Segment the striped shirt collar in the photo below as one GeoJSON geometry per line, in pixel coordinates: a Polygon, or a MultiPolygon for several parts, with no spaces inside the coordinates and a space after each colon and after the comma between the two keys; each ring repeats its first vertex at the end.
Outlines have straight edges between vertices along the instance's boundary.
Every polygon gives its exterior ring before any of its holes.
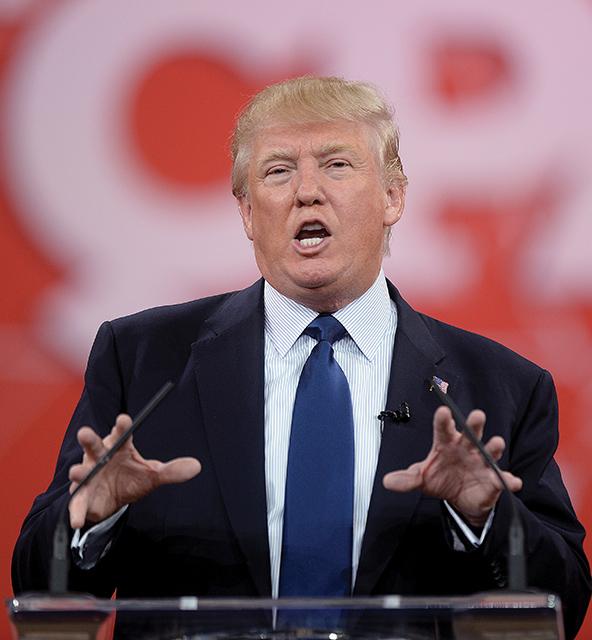
{"type": "MultiPolygon", "coordinates": [[[[333,314],[342,324],[367,359],[372,360],[387,329],[392,321],[396,321],[396,310],[390,299],[384,274],[382,269],[373,285],[360,297],[333,314]]],[[[285,357],[305,328],[318,314],[314,311],[281,294],[265,280],[264,291],[265,315],[265,333],[281,357],[285,357]]]]}

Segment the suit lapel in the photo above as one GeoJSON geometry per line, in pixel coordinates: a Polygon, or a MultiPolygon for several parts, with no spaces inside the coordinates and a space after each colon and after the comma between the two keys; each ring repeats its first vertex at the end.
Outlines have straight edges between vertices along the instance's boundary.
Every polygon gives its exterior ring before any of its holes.
{"type": "Polygon", "coordinates": [[[355,595],[370,594],[393,555],[411,520],[421,494],[417,491],[397,495],[382,486],[382,477],[390,471],[402,469],[426,457],[432,443],[432,417],[437,404],[435,398],[430,392],[426,381],[436,374],[451,383],[451,379],[438,365],[444,358],[444,352],[434,340],[421,317],[402,299],[394,287],[389,283],[391,297],[395,300],[398,316],[386,408],[393,410],[398,408],[403,401],[410,406],[411,418],[409,422],[399,424],[386,420],[384,424],[377,468],[354,590],[355,595]]]}
{"type": "Polygon", "coordinates": [[[230,522],[248,564],[259,595],[268,597],[271,592],[269,551],[267,525],[264,449],[264,321],[262,280],[248,289],[235,294],[208,320],[206,329],[200,338],[191,348],[198,389],[198,396],[214,467],[230,522]]]}

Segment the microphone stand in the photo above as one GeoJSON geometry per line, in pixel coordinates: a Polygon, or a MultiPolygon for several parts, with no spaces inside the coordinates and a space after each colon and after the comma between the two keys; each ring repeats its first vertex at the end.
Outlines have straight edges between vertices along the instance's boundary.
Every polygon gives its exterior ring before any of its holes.
{"type": "Polygon", "coordinates": [[[522,592],[527,590],[527,581],[524,545],[524,530],[517,506],[517,499],[510,490],[499,467],[467,424],[464,416],[452,398],[441,390],[433,376],[428,382],[430,391],[434,391],[441,402],[451,410],[458,431],[462,433],[477,449],[489,467],[493,470],[500,481],[504,490],[509,494],[512,514],[509,532],[508,581],[508,587],[510,591],[522,592]]]}
{"type": "Polygon", "coordinates": [[[175,385],[169,381],[164,384],[140,411],[130,426],[101,457],[80,482],[68,499],[65,510],[60,513],[53,538],[53,550],[50,568],[49,585],[49,592],[51,596],[65,596],[68,591],[68,576],[70,561],[69,552],[68,507],[72,498],[96,476],[119,450],[175,385]]]}

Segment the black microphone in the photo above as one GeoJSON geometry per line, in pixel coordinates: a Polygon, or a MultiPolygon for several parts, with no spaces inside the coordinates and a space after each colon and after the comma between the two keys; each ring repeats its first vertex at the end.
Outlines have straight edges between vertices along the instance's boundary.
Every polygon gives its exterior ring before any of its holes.
{"type": "Polygon", "coordinates": [[[382,423],[384,427],[384,423],[387,419],[393,422],[398,423],[408,423],[411,419],[411,414],[409,405],[404,401],[400,403],[399,409],[393,410],[385,410],[380,412],[377,417],[382,423]]]}
{"type": "Polygon", "coordinates": [[[68,506],[73,497],[95,477],[104,467],[114,455],[125,443],[175,385],[169,381],[162,386],[137,415],[130,426],[117,440],[110,449],[106,451],[82,480],[71,494],[64,511],[60,514],[53,538],[53,552],[51,561],[49,581],[49,593],[53,596],[62,596],[67,593],[69,564],[68,506]]]}
{"type": "Polygon", "coordinates": [[[504,490],[509,494],[512,508],[512,516],[509,531],[508,584],[509,590],[514,591],[527,591],[527,585],[526,566],[524,548],[524,530],[516,504],[517,499],[510,490],[497,464],[483,446],[481,442],[467,425],[465,417],[450,396],[442,391],[438,384],[438,378],[434,376],[428,382],[430,392],[434,391],[442,403],[446,405],[451,411],[458,431],[468,438],[471,443],[475,446],[488,465],[493,470],[500,481],[504,490]]]}

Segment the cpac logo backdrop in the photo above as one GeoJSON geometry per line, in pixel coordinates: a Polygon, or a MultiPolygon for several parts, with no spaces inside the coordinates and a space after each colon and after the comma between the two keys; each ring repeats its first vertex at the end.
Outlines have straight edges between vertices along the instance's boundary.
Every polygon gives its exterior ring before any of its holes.
{"type": "MultiPolygon", "coordinates": [[[[592,90],[585,67],[592,56],[592,6],[576,2],[564,3],[559,13],[553,1],[530,0],[510,5],[466,0],[404,3],[344,4],[301,0],[288,17],[270,2],[252,1],[245,10],[230,2],[199,3],[188,0],[99,0],[48,2],[6,2],[0,6],[1,174],[0,192],[5,302],[0,327],[0,370],[9,422],[4,429],[4,456],[17,468],[22,440],[48,430],[55,445],[78,391],[78,376],[98,324],[105,318],[247,285],[258,275],[230,193],[227,142],[234,116],[251,93],[274,80],[303,73],[335,74],[377,82],[396,106],[402,133],[402,155],[410,181],[406,212],[394,235],[387,273],[416,305],[444,319],[500,339],[551,370],[558,383],[563,414],[561,460],[573,497],[588,523],[584,495],[591,487],[586,464],[592,445],[583,428],[591,411],[592,348],[592,181],[589,174],[592,163],[592,90]]],[[[37,476],[13,498],[20,518],[34,492],[43,486],[55,452],[46,453],[37,476]]],[[[16,519],[2,552],[6,557],[16,531],[16,519]]],[[[5,596],[9,591],[7,576],[2,576],[5,596]]]]}

